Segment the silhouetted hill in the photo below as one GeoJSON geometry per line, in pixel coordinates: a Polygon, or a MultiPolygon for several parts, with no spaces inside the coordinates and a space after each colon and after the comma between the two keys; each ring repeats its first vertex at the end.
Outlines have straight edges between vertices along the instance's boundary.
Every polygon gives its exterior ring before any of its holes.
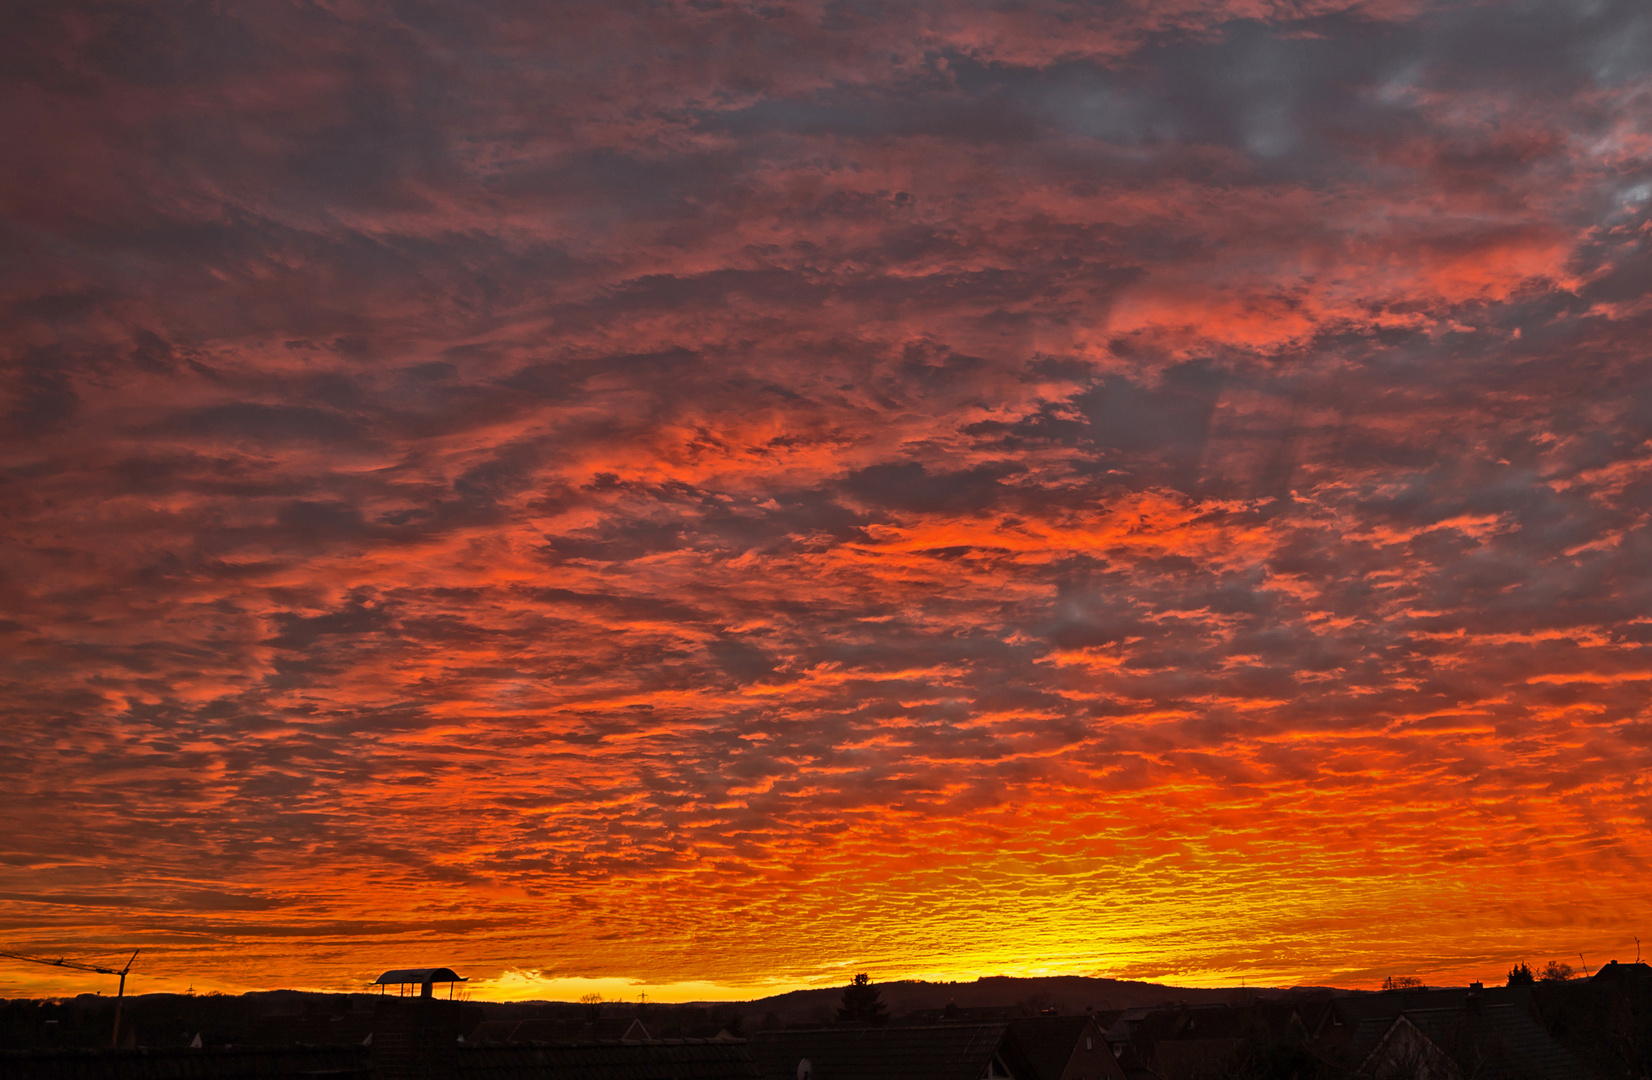
{"type": "MultiPolygon", "coordinates": [[[[322,1044],[358,1042],[383,999],[374,994],[334,994],[276,990],[234,995],[143,994],[126,998],[122,1037],[150,1047],[188,1046],[198,1035],[206,1045],[275,1045],[295,1041],[322,1044]]],[[[1018,978],[992,977],[949,984],[903,981],[877,984],[890,1015],[897,1021],[908,1013],[998,1008],[1015,1015],[1031,1015],[1049,1007],[1066,1014],[1163,1005],[1167,1003],[1212,1004],[1313,993],[1323,995],[1345,991],[1263,988],[1195,989],[1138,981],[1077,977],[1018,978]]],[[[738,1033],[779,1026],[831,1021],[841,1000],[842,986],[789,992],[748,1001],[675,1004],[608,1002],[599,1006],[553,1001],[439,1003],[461,1033],[483,1020],[580,1019],[639,1016],[656,1037],[708,1037],[725,1028],[738,1033]]],[[[88,1047],[106,1045],[112,1025],[114,1000],[107,996],[83,995],[69,999],[18,999],[0,1002],[0,1046],[13,1048],[41,1046],[88,1047]]]]}
{"type": "MultiPolygon", "coordinates": [[[[1050,1006],[1065,1014],[1155,1006],[1171,1002],[1194,1004],[1227,1003],[1305,993],[1334,993],[1328,988],[1188,988],[1148,982],[1076,976],[1024,978],[994,976],[967,982],[900,981],[876,984],[891,1015],[943,1009],[950,1004],[962,1009],[1019,1007],[1032,1014],[1050,1006]]],[[[771,1012],[783,1023],[825,1021],[834,1013],[842,993],[841,986],[797,991],[739,1003],[748,1018],[759,1021],[771,1012]]]]}

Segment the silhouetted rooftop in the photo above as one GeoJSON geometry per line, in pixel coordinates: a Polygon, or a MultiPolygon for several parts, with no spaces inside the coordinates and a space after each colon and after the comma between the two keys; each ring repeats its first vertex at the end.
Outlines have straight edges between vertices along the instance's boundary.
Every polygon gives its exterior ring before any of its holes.
{"type": "Polygon", "coordinates": [[[1031,1067],[1035,1076],[1031,1080],[1060,1080],[1080,1039],[1087,1029],[1093,1030],[1095,1041],[1111,1062],[1112,1056],[1099,1027],[1092,1028],[1092,1016],[1085,1014],[1071,1016],[1031,1017],[1011,1021],[1009,1027],[1021,1056],[1031,1067]]]}
{"type": "Polygon", "coordinates": [[[1153,1071],[1164,1080],[1202,1080],[1202,1078],[1220,1076],[1234,1062],[1244,1045],[1243,1040],[1232,1038],[1191,1038],[1187,1039],[1160,1041],[1154,1049],[1153,1071]]]}
{"type": "Polygon", "coordinates": [[[594,1020],[539,1018],[482,1021],[467,1038],[467,1042],[475,1044],[514,1044],[537,1043],[578,1044],[614,1041],[642,1041],[651,1038],[647,1030],[636,1018],[608,1017],[594,1020]]]}
{"type": "Polygon", "coordinates": [[[812,1080],[981,1080],[1006,1040],[1007,1025],[1001,1024],[950,1024],[931,1026],[840,1027],[759,1032],[750,1041],[751,1051],[763,1080],[800,1080],[799,1062],[809,1061],[812,1080]]]}
{"type": "Polygon", "coordinates": [[[561,1046],[490,1045],[460,1048],[454,1056],[453,1080],[619,1080],[758,1080],[759,1073],[745,1042],[684,1040],[640,1043],[613,1043],[561,1046]]]}
{"type": "Polygon", "coordinates": [[[382,973],[371,985],[423,984],[436,982],[449,983],[468,981],[468,978],[460,977],[451,968],[422,968],[420,969],[395,969],[382,973]]]}
{"type": "Polygon", "coordinates": [[[1352,1046],[1363,1064],[1397,1025],[1408,1022],[1470,1074],[1484,1080],[1589,1080],[1589,1074],[1581,1064],[1523,1011],[1512,1004],[1485,1004],[1476,1010],[1459,1007],[1409,1009],[1387,1021],[1375,1016],[1361,1021],[1352,1046]]]}
{"type": "Polygon", "coordinates": [[[9,1080],[295,1080],[324,1077],[330,1080],[368,1080],[371,1073],[367,1048],[267,1047],[193,1049],[68,1050],[0,1051],[0,1075],[9,1080]]]}

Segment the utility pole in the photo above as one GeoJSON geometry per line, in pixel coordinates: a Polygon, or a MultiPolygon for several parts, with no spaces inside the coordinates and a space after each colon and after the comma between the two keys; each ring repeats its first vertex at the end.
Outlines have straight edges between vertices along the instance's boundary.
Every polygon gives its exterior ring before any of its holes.
{"type": "Polygon", "coordinates": [[[12,959],[85,972],[116,975],[119,979],[111,1047],[118,1049],[125,981],[133,962],[140,951],[135,949],[124,967],[118,970],[61,958],[54,959],[7,951],[0,951],[0,958],[12,959]]]}

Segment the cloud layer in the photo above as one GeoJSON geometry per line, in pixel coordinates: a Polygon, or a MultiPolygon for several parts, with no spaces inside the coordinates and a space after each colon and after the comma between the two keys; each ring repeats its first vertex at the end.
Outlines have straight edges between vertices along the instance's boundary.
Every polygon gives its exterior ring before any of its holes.
{"type": "MultiPolygon", "coordinates": [[[[0,943],[79,956],[144,946],[151,984],[348,986],[401,963],[745,990],[841,977],[1073,972],[1204,981],[1371,981],[1387,973],[1498,976],[1513,960],[1614,953],[1652,913],[1652,576],[1652,13],[1624,3],[736,3],[655,4],[11,5],[3,17],[4,233],[0,536],[0,943]]],[[[5,969],[0,990],[35,987],[40,972],[5,969]]]]}

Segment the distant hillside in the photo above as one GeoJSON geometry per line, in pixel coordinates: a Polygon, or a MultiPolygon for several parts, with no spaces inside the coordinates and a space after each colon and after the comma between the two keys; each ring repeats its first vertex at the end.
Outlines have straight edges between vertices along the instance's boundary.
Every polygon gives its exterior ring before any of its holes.
{"type": "MultiPolygon", "coordinates": [[[[282,1044],[295,1041],[331,1044],[356,1031],[347,1042],[360,1042],[359,1023],[372,1015],[383,1000],[376,994],[341,994],[277,990],[234,995],[139,994],[126,998],[122,1033],[145,1046],[186,1046],[199,1035],[206,1044],[282,1044]]],[[[952,1004],[960,1010],[1004,1009],[1031,1016],[1049,1007],[1068,1015],[1174,1003],[1217,1004],[1294,995],[1346,993],[1324,989],[1199,989],[1103,978],[1069,977],[1023,978],[991,977],[960,983],[901,981],[877,984],[892,1019],[920,1012],[940,1013],[952,1004]]],[[[489,1002],[437,1002],[443,1016],[461,1035],[484,1020],[545,1018],[579,1020],[640,1016],[656,1037],[708,1037],[724,1029],[743,1033],[776,1026],[832,1021],[844,988],[836,986],[792,992],[748,1001],[671,1004],[612,1001],[594,1005],[549,1001],[489,1002]]],[[[99,1046],[109,1038],[114,1002],[110,997],[86,994],[72,999],[0,999],[0,1046],[99,1046]]]]}
{"type": "MultiPolygon", "coordinates": [[[[1271,988],[1187,988],[1147,982],[1073,976],[1031,978],[987,977],[970,982],[948,983],[901,981],[877,984],[885,1004],[893,1017],[914,1011],[941,1010],[951,1003],[962,1009],[1021,1006],[1031,1013],[1050,1006],[1066,1014],[1162,1005],[1168,1002],[1205,1003],[1231,1003],[1247,998],[1268,998],[1315,991],[1271,988]]],[[[783,1024],[827,1020],[835,1011],[842,993],[841,987],[795,991],[742,1003],[717,1003],[718,1008],[734,1007],[758,1022],[771,1011],[783,1024]]],[[[714,1003],[698,1003],[712,1008],[714,1003]]]]}

